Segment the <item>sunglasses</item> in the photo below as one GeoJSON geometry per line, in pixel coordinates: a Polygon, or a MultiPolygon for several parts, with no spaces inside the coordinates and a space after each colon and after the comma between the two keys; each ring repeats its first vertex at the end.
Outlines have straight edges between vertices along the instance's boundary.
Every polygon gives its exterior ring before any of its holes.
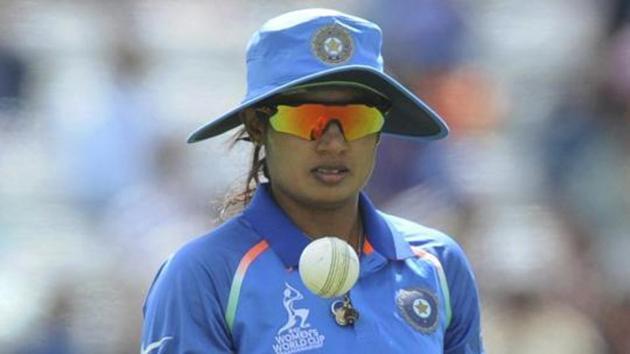
{"type": "Polygon", "coordinates": [[[347,141],[355,140],[380,131],[384,123],[384,115],[379,109],[362,104],[335,105],[313,104],[303,104],[296,106],[279,105],[275,107],[277,111],[269,119],[270,124],[275,131],[290,134],[308,140],[316,140],[322,136],[331,122],[338,123],[347,141]]]}

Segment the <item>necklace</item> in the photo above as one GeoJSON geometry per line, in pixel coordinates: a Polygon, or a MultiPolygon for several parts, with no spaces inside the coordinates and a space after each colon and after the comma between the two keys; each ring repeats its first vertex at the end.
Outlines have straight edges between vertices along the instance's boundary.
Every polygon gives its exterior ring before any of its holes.
{"type": "MultiPolygon", "coordinates": [[[[356,222],[353,227],[347,240],[347,243],[352,247],[353,247],[359,256],[361,255],[365,239],[363,232],[363,227],[362,222],[360,217],[358,217],[356,222]],[[356,241],[353,242],[353,238],[356,234],[356,241]]],[[[312,241],[316,239],[317,237],[308,234],[304,232],[303,233],[306,237],[312,241]]]]}
{"type": "Polygon", "coordinates": [[[358,255],[360,256],[361,255],[364,241],[364,237],[362,221],[360,217],[357,218],[356,228],[355,226],[357,238],[355,250],[356,250],[358,255]]]}

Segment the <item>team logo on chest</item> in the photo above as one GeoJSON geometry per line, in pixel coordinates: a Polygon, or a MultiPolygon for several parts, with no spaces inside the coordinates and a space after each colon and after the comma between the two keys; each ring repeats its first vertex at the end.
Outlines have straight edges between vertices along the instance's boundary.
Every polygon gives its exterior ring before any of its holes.
{"type": "Polygon", "coordinates": [[[412,288],[410,289],[400,289],[396,295],[396,303],[399,312],[406,322],[415,329],[423,333],[428,334],[432,333],[437,327],[439,316],[437,297],[427,290],[419,288],[412,288]]]}
{"type": "Polygon", "coordinates": [[[287,321],[278,331],[275,337],[275,342],[273,346],[275,354],[286,354],[295,353],[320,348],[324,345],[325,336],[319,333],[318,329],[312,328],[308,320],[310,310],[295,303],[304,299],[302,294],[296,289],[285,283],[285,289],[283,292],[283,305],[287,313],[287,321]]]}

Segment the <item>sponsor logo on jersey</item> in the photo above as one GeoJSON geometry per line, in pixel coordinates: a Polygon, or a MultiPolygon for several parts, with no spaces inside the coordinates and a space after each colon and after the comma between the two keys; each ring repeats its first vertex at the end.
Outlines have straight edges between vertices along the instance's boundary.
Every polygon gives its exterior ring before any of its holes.
{"type": "Polygon", "coordinates": [[[302,294],[296,289],[285,282],[285,289],[283,292],[283,305],[287,313],[287,321],[278,331],[274,339],[273,349],[276,354],[288,354],[302,352],[323,347],[325,336],[321,334],[318,329],[312,327],[308,321],[310,310],[299,306],[298,302],[304,298],[302,294]]]}
{"type": "Polygon", "coordinates": [[[396,295],[396,303],[399,312],[408,324],[418,331],[427,334],[434,332],[437,327],[439,317],[438,314],[438,302],[436,296],[427,290],[419,288],[412,288],[408,289],[399,289],[396,295]]]}
{"type": "Polygon", "coordinates": [[[318,30],[313,37],[312,42],[312,49],[315,55],[323,62],[329,64],[340,64],[346,62],[353,55],[353,42],[349,31],[343,27],[337,24],[333,24],[322,27],[318,30]]]}

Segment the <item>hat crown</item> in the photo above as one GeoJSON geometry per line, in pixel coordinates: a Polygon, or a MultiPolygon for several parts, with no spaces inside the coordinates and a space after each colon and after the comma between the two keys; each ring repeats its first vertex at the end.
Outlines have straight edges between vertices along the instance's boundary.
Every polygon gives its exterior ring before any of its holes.
{"type": "Polygon", "coordinates": [[[375,24],[364,19],[328,9],[307,9],[287,13],[267,21],[251,38],[247,47],[247,93],[244,101],[247,101],[274,87],[336,67],[351,65],[361,65],[383,72],[383,60],[381,54],[382,36],[381,29],[375,24]]]}
{"type": "Polygon", "coordinates": [[[252,37],[247,46],[247,93],[241,104],[194,131],[188,138],[189,143],[200,141],[223,133],[242,124],[241,112],[260,103],[264,100],[296,86],[326,82],[351,82],[369,87],[381,93],[391,101],[391,107],[383,128],[383,132],[403,136],[436,139],[446,136],[448,129],[442,119],[417,97],[383,70],[383,60],[381,55],[382,37],[381,29],[375,24],[364,19],[328,9],[309,9],[290,12],[267,21],[252,37]]]}

